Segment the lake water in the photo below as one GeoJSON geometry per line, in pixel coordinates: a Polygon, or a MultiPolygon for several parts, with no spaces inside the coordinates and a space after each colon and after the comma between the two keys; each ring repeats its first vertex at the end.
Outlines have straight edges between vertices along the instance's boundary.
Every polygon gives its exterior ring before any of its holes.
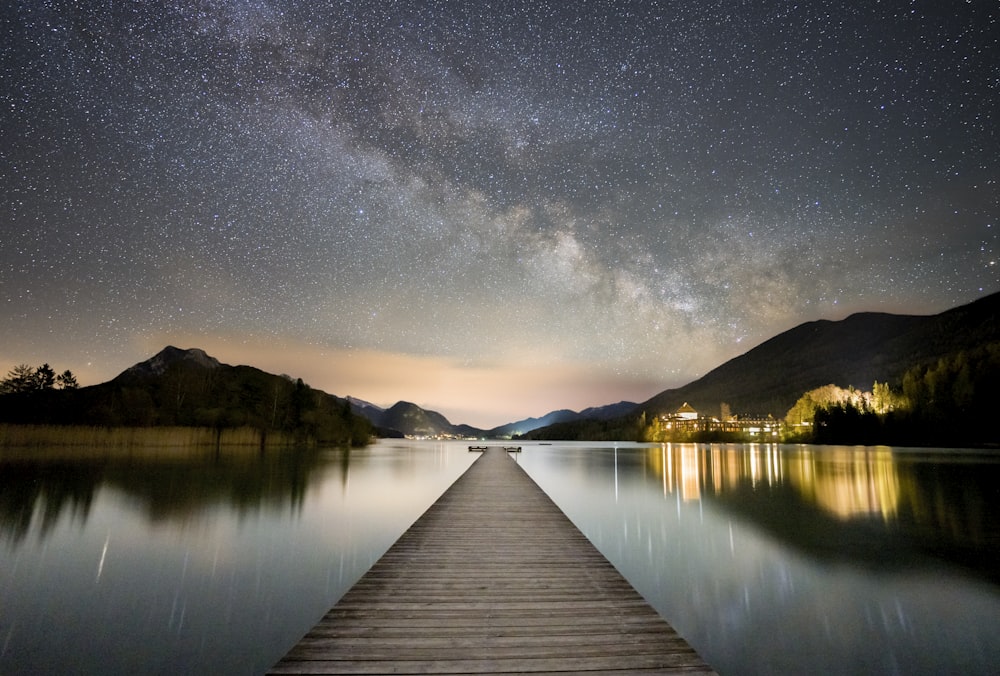
{"type": "Polygon", "coordinates": [[[522,465],[642,594],[721,674],[996,674],[1000,668],[1000,456],[972,452],[958,453],[881,448],[670,444],[641,447],[560,446],[523,454],[522,465]]]}
{"type": "MultiPolygon", "coordinates": [[[[638,589],[722,674],[820,673],[989,674],[1000,665],[1000,458],[988,453],[869,448],[750,445],[606,445],[584,444],[525,445],[516,459],[638,589]]],[[[368,449],[300,454],[198,453],[109,458],[95,448],[89,458],[0,461],[0,674],[139,673],[258,674],[279,659],[477,456],[463,443],[384,441],[368,449]]]]}

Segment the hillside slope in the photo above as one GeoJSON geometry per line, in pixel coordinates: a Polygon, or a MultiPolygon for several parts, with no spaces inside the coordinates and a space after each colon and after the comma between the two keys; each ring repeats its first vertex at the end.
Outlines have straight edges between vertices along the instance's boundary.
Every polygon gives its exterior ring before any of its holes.
{"type": "Polygon", "coordinates": [[[636,408],[637,404],[633,402],[624,401],[613,404],[596,407],[591,407],[578,412],[566,409],[552,411],[542,417],[525,419],[500,426],[489,431],[488,436],[497,438],[521,435],[536,429],[549,426],[554,424],[584,420],[609,420],[629,414],[636,408]]]}
{"type": "Polygon", "coordinates": [[[271,430],[289,432],[320,442],[359,445],[367,443],[373,430],[367,419],[353,414],[348,401],[311,388],[300,380],[270,374],[253,367],[222,364],[199,349],[179,349],[169,345],[156,355],[127,369],[110,381],[93,386],[67,390],[50,390],[4,395],[0,407],[0,421],[27,424],[64,424],[137,427],[170,426],[225,428],[250,427],[266,432],[271,430]]]}
{"type": "Polygon", "coordinates": [[[717,415],[722,402],[729,404],[732,412],[783,415],[805,391],[831,383],[868,390],[876,380],[897,385],[907,369],[915,365],[931,363],[944,355],[1000,340],[1000,297],[999,293],[936,315],[921,316],[880,313],[858,313],[840,321],[821,320],[806,323],[782,333],[711,371],[703,377],[682,387],[661,392],[638,407],[649,415],[676,409],[686,401],[699,411],[717,415]]]}

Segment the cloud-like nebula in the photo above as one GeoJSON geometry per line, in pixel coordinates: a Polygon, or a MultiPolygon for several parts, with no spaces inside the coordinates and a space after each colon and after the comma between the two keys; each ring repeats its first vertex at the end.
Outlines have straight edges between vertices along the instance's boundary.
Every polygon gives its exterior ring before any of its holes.
{"type": "Polygon", "coordinates": [[[1000,191],[997,187],[998,13],[991,3],[966,3],[946,10],[892,2],[866,8],[852,4],[608,2],[313,2],[219,1],[161,4],[18,4],[2,26],[0,261],[3,309],[0,363],[52,362],[96,379],[108,378],[174,338],[216,348],[222,361],[245,361],[300,375],[317,387],[389,404],[398,398],[495,422],[545,411],[527,410],[517,395],[477,410],[463,403],[518,376],[524,388],[550,392],[549,408],[643,398],[686,381],[800,321],[872,309],[926,314],[1000,289],[996,252],[1000,191]],[[348,353],[363,354],[372,385],[337,376],[348,353]]]}

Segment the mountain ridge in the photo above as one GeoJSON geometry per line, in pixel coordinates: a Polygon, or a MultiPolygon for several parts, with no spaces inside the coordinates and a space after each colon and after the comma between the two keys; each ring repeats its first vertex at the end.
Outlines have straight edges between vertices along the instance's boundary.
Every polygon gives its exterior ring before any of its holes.
{"type": "Polygon", "coordinates": [[[639,405],[639,409],[651,415],[676,408],[686,401],[697,409],[711,413],[718,412],[721,403],[727,403],[734,413],[770,414],[781,418],[801,395],[829,383],[869,390],[876,380],[897,385],[908,368],[935,361],[944,355],[1000,339],[1000,293],[995,293],[967,304],[932,315],[912,315],[871,312],[855,313],[841,320],[815,320],[798,325],[767,340],[743,354],[729,360],[698,379],[681,387],[665,390],[639,405]]]}
{"type": "MultiPolygon", "coordinates": [[[[348,396],[352,412],[369,420],[382,435],[485,437],[507,437],[528,433],[553,425],[573,424],[582,421],[608,421],[642,412],[649,416],[677,408],[686,401],[700,411],[714,415],[725,402],[733,413],[783,416],[799,397],[807,391],[831,383],[868,390],[876,380],[896,385],[906,370],[916,364],[928,363],[948,353],[1000,339],[1000,293],[995,293],[933,315],[916,315],[879,312],[856,312],[841,320],[818,319],[803,323],[766,340],[750,350],[727,361],[685,386],[667,389],[641,403],[621,402],[574,411],[565,408],[488,429],[452,423],[442,414],[403,400],[386,409],[348,396]]],[[[184,359],[210,367],[218,362],[200,350],[191,350],[184,359]]]]}
{"type": "Polygon", "coordinates": [[[302,380],[268,373],[251,366],[223,364],[198,348],[182,349],[169,345],[155,355],[126,369],[109,381],[85,387],[68,389],[43,389],[15,394],[5,394],[0,409],[0,421],[27,424],[104,426],[111,427],[196,427],[217,429],[251,428],[259,432],[261,441],[277,432],[299,442],[365,445],[370,441],[372,429],[367,419],[353,414],[346,400],[308,386],[302,380]]]}
{"type": "Polygon", "coordinates": [[[184,362],[204,368],[214,369],[229,365],[223,364],[200,348],[190,348],[186,349],[178,348],[172,345],[168,345],[151,358],[133,365],[120,374],[115,378],[140,375],[162,375],[172,364],[184,362]]]}
{"type": "Polygon", "coordinates": [[[354,412],[367,418],[385,436],[442,436],[504,438],[525,433],[556,422],[565,422],[591,418],[604,419],[614,418],[632,411],[638,405],[633,402],[620,402],[605,406],[591,407],[578,412],[566,409],[552,411],[541,417],[520,420],[489,429],[478,428],[470,425],[452,423],[442,414],[436,411],[423,408],[411,402],[400,401],[388,408],[383,408],[359,399],[348,397],[354,412]]]}
{"type": "Polygon", "coordinates": [[[632,412],[639,405],[634,402],[622,401],[612,404],[587,408],[578,412],[567,409],[560,409],[552,411],[538,418],[529,418],[505,424],[489,430],[490,435],[497,437],[514,436],[524,434],[543,427],[558,423],[570,422],[589,419],[604,420],[620,417],[632,412]]]}
{"type": "MultiPolygon", "coordinates": [[[[804,392],[829,384],[868,390],[876,380],[897,386],[904,372],[915,365],[927,365],[948,354],[1000,340],[1000,292],[933,315],[911,315],[860,311],[840,320],[820,319],[806,322],[774,336],[684,386],[667,389],[639,404],[625,401],[581,410],[556,409],[538,418],[527,418],[486,430],[463,424],[453,424],[442,414],[403,400],[386,409],[353,397],[341,398],[309,387],[285,375],[273,375],[251,366],[229,366],[198,348],[182,349],[169,345],[149,359],[133,365],[108,382],[75,390],[44,393],[59,405],[48,412],[24,403],[8,404],[0,419],[20,422],[43,421],[54,416],[64,422],[111,424],[174,424],[227,425],[253,419],[259,424],[266,412],[261,400],[247,405],[248,392],[260,400],[268,388],[273,392],[272,422],[278,417],[278,390],[288,399],[296,387],[308,389],[330,411],[340,406],[374,426],[381,436],[509,437],[555,426],[573,425],[582,421],[612,421],[640,413],[650,416],[677,409],[684,401],[710,416],[717,413],[724,402],[733,413],[768,414],[781,418],[804,392]],[[164,402],[164,378],[171,378],[175,389],[183,385],[196,394],[214,387],[215,398],[183,412],[178,399],[172,413],[164,402]]],[[[289,398],[281,415],[294,417],[296,404],[289,398]]]]}

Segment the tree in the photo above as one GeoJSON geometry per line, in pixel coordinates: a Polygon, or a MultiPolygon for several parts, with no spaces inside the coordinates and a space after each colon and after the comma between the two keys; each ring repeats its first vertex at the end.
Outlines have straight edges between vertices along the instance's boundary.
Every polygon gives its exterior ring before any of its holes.
{"type": "Polygon", "coordinates": [[[905,397],[901,394],[893,391],[889,383],[874,382],[871,398],[871,407],[874,412],[879,415],[884,416],[891,412],[906,409],[907,405],[905,397]]]}
{"type": "Polygon", "coordinates": [[[43,365],[35,369],[34,378],[34,390],[48,390],[54,388],[56,380],[56,375],[54,371],[48,363],[44,363],[43,365]]]}
{"type": "Polygon", "coordinates": [[[77,389],[79,386],[75,376],[70,370],[67,370],[57,376],[56,377],[56,382],[59,387],[66,390],[77,389]]]}
{"type": "Polygon", "coordinates": [[[832,384],[830,384],[805,392],[786,414],[785,419],[789,425],[811,424],[817,410],[831,406],[847,404],[859,405],[864,400],[864,395],[852,389],[845,389],[832,384]]]}
{"type": "Polygon", "coordinates": [[[814,441],[818,443],[851,444],[870,444],[880,440],[882,433],[882,420],[874,411],[856,403],[850,401],[843,403],[834,403],[821,408],[815,412],[814,423],[814,441]]]}
{"type": "Polygon", "coordinates": [[[36,378],[34,369],[26,364],[21,364],[14,367],[3,381],[0,381],[0,393],[5,394],[13,394],[29,392],[35,389],[36,378]]]}
{"type": "Polygon", "coordinates": [[[54,389],[57,385],[63,389],[76,389],[78,384],[74,375],[68,369],[58,376],[49,364],[47,363],[34,369],[26,364],[20,364],[10,371],[5,379],[0,382],[0,394],[22,393],[42,391],[54,389]]]}

